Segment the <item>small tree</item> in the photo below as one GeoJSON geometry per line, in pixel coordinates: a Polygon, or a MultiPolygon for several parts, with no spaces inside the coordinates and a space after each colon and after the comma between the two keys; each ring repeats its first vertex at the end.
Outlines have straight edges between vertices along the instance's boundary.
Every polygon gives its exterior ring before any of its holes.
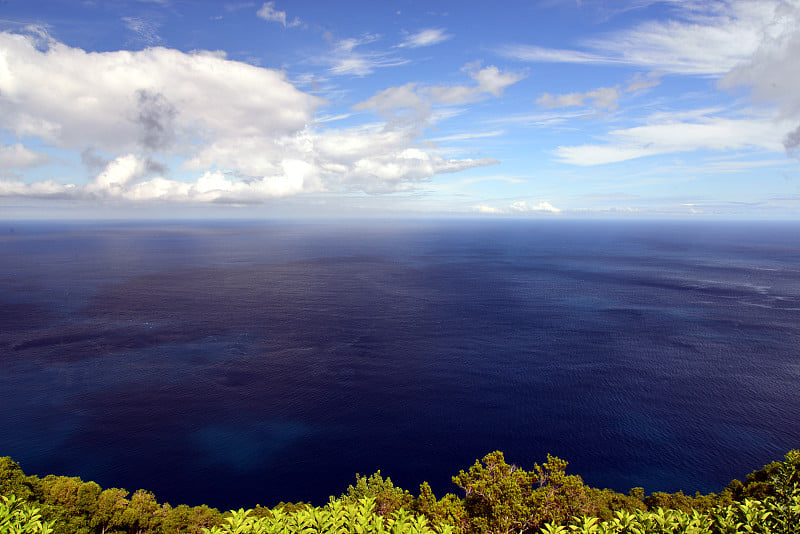
{"type": "Polygon", "coordinates": [[[366,476],[356,475],[356,484],[348,486],[347,492],[341,496],[342,502],[350,504],[357,504],[365,498],[375,499],[375,512],[380,515],[388,515],[402,508],[409,509],[413,503],[414,497],[407,491],[395,486],[390,477],[383,478],[379,470],[368,478],[366,476]]]}
{"type": "Polygon", "coordinates": [[[128,494],[127,490],[116,488],[110,488],[101,492],[97,500],[97,504],[94,514],[91,519],[91,525],[101,534],[116,530],[123,525],[123,514],[127,507],[129,502],[126,498],[128,494]]]}

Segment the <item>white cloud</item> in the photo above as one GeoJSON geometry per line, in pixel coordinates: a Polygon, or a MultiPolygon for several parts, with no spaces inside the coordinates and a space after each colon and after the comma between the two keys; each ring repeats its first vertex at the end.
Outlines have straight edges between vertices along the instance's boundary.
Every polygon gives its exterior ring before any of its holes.
{"type": "Polygon", "coordinates": [[[40,198],[50,198],[55,197],[62,198],[72,196],[73,192],[77,189],[75,185],[64,185],[52,180],[47,180],[39,182],[29,183],[11,180],[4,180],[0,179],[0,197],[10,197],[14,196],[40,198]]]}
{"type": "Polygon", "coordinates": [[[515,83],[525,78],[525,74],[511,72],[501,73],[498,68],[494,66],[490,66],[481,69],[477,69],[478,65],[467,67],[470,76],[478,82],[476,89],[476,93],[489,93],[497,97],[501,95],[506,87],[515,83]]]}
{"type": "Polygon", "coordinates": [[[328,69],[329,74],[340,75],[365,76],[372,73],[375,69],[407,64],[408,60],[381,52],[356,50],[360,47],[377,41],[379,36],[367,33],[359,38],[347,38],[334,42],[330,55],[321,59],[322,63],[328,63],[332,66],[328,69]]]}
{"type": "Polygon", "coordinates": [[[561,213],[561,209],[555,207],[550,202],[544,201],[534,204],[530,204],[525,201],[518,201],[511,204],[509,208],[513,212],[518,212],[522,213],[533,212],[561,213]]]}
{"type": "Polygon", "coordinates": [[[661,82],[660,77],[660,73],[655,72],[651,72],[646,75],[642,75],[641,73],[637,73],[624,89],[625,92],[638,92],[659,85],[661,82]]]}
{"type": "Polygon", "coordinates": [[[585,117],[587,113],[583,110],[578,111],[569,111],[527,114],[521,115],[513,115],[492,119],[489,123],[500,124],[526,124],[532,126],[544,127],[562,124],[571,119],[585,117]]]}
{"type": "Polygon", "coordinates": [[[554,206],[549,201],[541,201],[533,204],[523,200],[513,202],[513,203],[505,207],[499,207],[482,204],[474,206],[473,210],[479,213],[490,215],[515,215],[526,214],[530,215],[535,214],[557,214],[562,212],[562,210],[554,206]]]}
{"type": "Polygon", "coordinates": [[[776,10],[775,17],[765,29],[765,34],[760,46],[751,57],[737,66],[721,80],[722,87],[726,88],[741,85],[751,86],[756,97],[765,102],[778,104],[786,115],[794,115],[800,113],[800,65],[797,59],[800,55],[800,3],[794,1],[793,5],[785,3],[776,10]]]}
{"type": "Polygon", "coordinates": [[[129,154],[119,157],[110,162],[102,172],[95,178],[94,182],[87,185],[87,191],[93,193],[117,195],[142,178],[147,174],[147,164],[145,160],[133,154],[129,154]]]}
{"type": "Polygon", "coordinates": [[[416,83],[409,83],[402,86],[393,87],[380,91],[368,99],[353,106],[354,110],[373,110],[383,114],[399,109],[413,109],[422,112],[427,112],[430,107],[429,102],[426,102],[416,83]]]}
{"type": "Polygon", "coordinates": [[[503,214],[505,210],[498,208],[482,204],[473,207],[474,211],[485,214],[503,214]]]}
{"type": "Polygon", "coordinates": [[[457,172],[468,168],[496,164],[496,159],[447,159],[435,153],[411,146],[411,141],[419,134],[413,129],[386,129],[379,125],[362,127],[339,131],[320,133],[314,145],[320,158],[326,162],[325,170],[332,175],[339,186],[346,189],[360,188],[369,192],[379,192],[408,189],[414,182],[426,181],[435,174],[457,172]]]}
{"type": "MultiPolygon", "coordinates": [[[[260,170],[264,175],[244,178],[217,170],[204,172],[195,182],[182,182],[158,176],[146,179],[154,170],[148,159],[131,153],[115,158],[92,180],[83,187],[53,183],[30,186],[16,182],[1,182],[0,195],[41,196],[45,194],[67,196],[74,198],[98,198],[141,201],[254,203],[274,198],[311,192],[363,191],[375,193],[409,190],[417,183],[427,181],[437,174],[457,172],[469,168],[493,164],[494,160],[450,159],[409,146],[411,140],[409,132],[391,132],[363,128],[347,131],[333,131],[306,137],[309,144],[307,158],[286,157],[260,170]]],[[[298,153],[290,148],[289,153],[298,153]]]]}
{"type": "Polygon", "coordinates": [[[480,132],[469,132],[428,139],[433,142],[439,142],[458,141],[492,137],[503,135],[505,132],[501,130],[494,130],[496,131],[480,132]]]}
{"type": "MultiPolygon", "coordinates": [[[[244,203],[303,193],[349,191],[385,192],[411,189],[436,175],[496,163],[494,159],[452,159],[419,142],[421,133],[416,122],[403,127],[382,123],[351,129],[319,128],[313,117],[325,101],[296,89],[281,72],[228,60],[216,53],[186,53],[162,47],[135,52],[128,51],[91,53],[40,37],[2,32],[0,36],[0,127],[19,139],[34,138],[59,148],[97,155],[86,162],[94,176],[84,184],[2,182],[1,194],[148,201],[230,202],[244,203]],[[182,176],[193,181],[172,180],[159,161],[178,159],[182,176]]],[[[44,162],[43,158],[21,144],[0,149],[0,165],[22,167],[44,162]]],[[[485,91],[496,92],[504,76],[497,73],[498,82],[487,85],[485,91]]],[[[343,48],[355,48],[359,43],[351,43],[343,48]]]]}
{"type": "Polygon", "coordinates": [[[497,52],[504,56],[522,61],[545,63],[568,63],[591,64],[622,64],[623,60],[612,58],[599,54],[571,50],[546,48],[534,45],[516,44],[499,47],[497,52]]]}
{"type": "Polygon", "coordinates": [[[796,157],[800,157],[800,126],[791,131],[787,133],[784,139],[783,143],[787,153],[791,156],[796,157]]]}
{"type": "MultiPolygon", "coordinates": [[[[275,136],[300,130],[309,122],[315,109],[323,103],[320,99],[301,92],[287,82],[283,73],[223,59],[212,55],[189,54],[165,48],[152,48],[137,52],[88,53],[53,41],[47,50],[37,49],[34,39],[20,34],[0,33],[0,126],[20,137],[36,137],[64,148],[82,148],[92,145],[109,152],[130,150],[140,146],[147,127],[141,121],[142,107],[155,101],[172,116],[173,124],[178,141],[183,141],[183,149],[193,150],[196,140],[242,134],[275,136]]],[[[149,122],[160,120],[155,116],[149,116],[149,122]]]]}
{"type": "Polygon", "coordinates": [[[524,44],[508,45],[498,50],[503,55],[524,61],[622,65],[630,65],[668,73],[708,76],[723,75],[740,63],[751,58],[762,38],[762,29],[770,22],[780,2],[776,0],[719,0],[707,2],[676,2],[675,18],[664,20],[643,22],[634,27],[584,41],[581,45],[584,50],[551,49],[524,44]]]}
{"type": "MultiPolygon", "coordinates": [[[[763,37],[758,48],[752,57],[736,66],[720,82],[720,87],[729,88],[742,85],[751,87],[753,95],[758,102],[776,106],[781,117],[800,122],[800,58],[800,2],[795,1],[782,3],[778,6],[770,23],[763,27],[763,37]]],[[[794,156],[800,143],[800,126],[787,132],[784,141],[787,153],[794,156]]]]}
{"type": "Polygon", "coordinates": [[[158,177],[134,184],[119,195],[122,199],[134,201],[149,201],[190,202],[197,203],[218,202],[242,204],[255,203],[308,191],[305,181],[306,173],[314,170],[307,162],[285,161],[283,174],[275,177],[266,177],[244,181],[233,178],[220,171],[207,171],[194,183],[181,182],[158,177]]]}
{"type": "Polygon", "coordinates": [[[630,146],[609,144],[599,145],[588,145],[570,146],[559,146],[554,152],[558,159],[563,162],[575,165],[586,166],[590,166],[625,161],[642,157],[653,155],[660,153],[657,149],[644,146],[630,146]]]}
{"type": "Polygon", "coordinates": [[[582,93],[574,93],[555,95],[545,93],[536,100],[537,105],[549,109],[569,107],[582,107],[590,100],[595,108],[613,111],[618,107],[618,99],[625,93],[642,91],[657,85],[661,82],[656,74],[652,73],[646,76],[638,74],[623,88],[619,85],[612,87],[602,87],[582,93]]]}
{"type": "Polygon", "coordinates": [[[511,72],[501,72],[496,66],[489,66],[482,69],[476,68],[476,64],[469,64],[464,68],[477,84],[470,86],[458,85],[426,87],[411,83],[402,86],[389,88],[380,92],[368,99],[355,105],[353,109],[362,110],[373,110],[389,115],[393,110],[404,109],[413,109],[422,115],[427,115],[432,104],[454,105],[472,102],[488,94],[494,96],[500,96],[506,87],[524,78],[523,74],[511,72]]]}
{"type": "Polygon", "coordinates": [[[613,110],[617,108],[620,92],[618,88],[614,87],[603,87],[584,93],[574,93],[558,95],[554,96],[546,92],[536,100],[537,105],[549,109],[576,106],[583,106],[586,100],[591,100],[595,108],[613,110]]]}
{"type": "Polygon", "coordinates": [[[786,123],[777,123],[773,120],[764,118],[733,119],[717,117],[712,117],[694,122],[668,121],[612,131],[608,135],[608,142],[601,144],[589,144],[577,146],[559,146],[554,153],[562,162],[584,166],[589,166],[623,161],[651,155],[691,151],[700,149],[719,150],[753,150],[780,151],[782,147],[781,139],[786,129],[786,123]]]}
{"type": "Polygon", "coordinates": [[[397,47],[402,47],[415,48],[429,46],[441,43],[451,38],[453,36],[447,34],[445,29],[441,28],[428,28],[407,36],[406,39],[397,47]]]}
{"type": "Polygon", "coordinates": [[[46,163],[49,159],[45,154],[33,151],[27,148],[20,143],[16,143],[13,145],[0,145],[0,169],[21,168],[25,168],[34,167],[46,163]]]}
{"type": "Polygon", "coordinates": [[[276,22],[281,24],[285,27],[294,27],[298,26],[302,23],[300,19],[296,17],[291,21],[287,23],[287,15],[285,11],[280,11],[275,8],[275,2],[265,2],[257,12],[257,16],[267,21],[276,22]]]}

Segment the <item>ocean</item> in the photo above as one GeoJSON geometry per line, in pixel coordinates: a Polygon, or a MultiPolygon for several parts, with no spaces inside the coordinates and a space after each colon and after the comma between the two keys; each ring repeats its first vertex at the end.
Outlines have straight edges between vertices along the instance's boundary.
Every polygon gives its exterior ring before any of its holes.
{"type": "Polygon", "coordinates": [[[162,502],[235,508],[302,500],[322,504],[376,469],[413,494],[427,480],[438,495],[460,491],[449,479],[489,452],[501,449],[509,462],[528,469],[552,454],[569,461],[568,473],[580,474],[588,484],[624,492],[638,485],[647,491],[712,492],[800,446],[800,222],[489,220],[369,221],[0,222],[0,456],[12,456],[28,474],[79,476],[107,487],[146,488],[162,502]]]}

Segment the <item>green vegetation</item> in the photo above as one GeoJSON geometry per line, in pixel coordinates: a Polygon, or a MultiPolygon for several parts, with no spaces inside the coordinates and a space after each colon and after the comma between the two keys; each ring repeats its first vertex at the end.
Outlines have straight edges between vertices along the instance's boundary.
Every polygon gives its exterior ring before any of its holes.
{"type": "Polygon", "coordinates": [[[320,508],[304,503],[281,503],[272,508],[260,507],[223,513],[205,506],[159,504],[152,493],[139,489],[131,495],[121,488],[101,489],[97,484],[74,477],[54,476],[26,476],[17,463],[7,457],[0,458],[0,534],[438,534],[648,534],[652,533],[721,534],[800,534],[800,451],[792,450],[784,458],[746,476],[745,482],[734,480],[718,494],[687,496],[681,492],[670,494],[659,492],[646,496],[641,488],[632,488],[627,495],[586,486],[578,475],[566,474],[567,461],[548,455],[546,462],[527,471],[507,463],[502,452],[492,452],[452,478],[462,496],[450,493],[437,500],[427,481],[421,485],[418,497],[394,485],[389,477],[384,478],[379,471],[369,477],[359,475],[347,491],[320,508]]]}
{"type": "Polygon", "coordinates": [[[23,501],[19,501],[14,495],[9,496],[0,496],[0,533],[27,534],[50,534],[52,531],[52,523],[43,522],[38,509],[23,501]]]}

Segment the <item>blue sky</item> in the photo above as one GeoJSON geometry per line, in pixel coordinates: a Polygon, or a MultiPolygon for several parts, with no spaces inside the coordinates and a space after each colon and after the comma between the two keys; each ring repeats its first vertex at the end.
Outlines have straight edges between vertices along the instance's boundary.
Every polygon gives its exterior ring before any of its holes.
{"type": "Polygon", "coordinates": [[[0,218],[380,216],[798,218],[800,206],[800,2],[671,0],[454,2],[297,1],[249,2],[0,0],[0,218]]]}

